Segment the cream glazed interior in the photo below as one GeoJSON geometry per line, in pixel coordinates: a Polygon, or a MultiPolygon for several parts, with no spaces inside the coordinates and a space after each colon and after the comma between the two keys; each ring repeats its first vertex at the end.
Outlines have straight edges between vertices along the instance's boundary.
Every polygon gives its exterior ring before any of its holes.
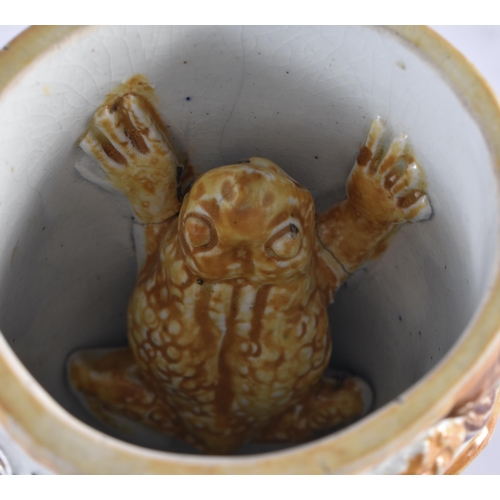
{"type": "MultiPolygon", "coordinates": [[[[4,271],[0,327],[16,353],[45,389],[64,407],[85,422],[103,430],[73,399],[64,381],[64,362],[69,352],[86,347],[124,345],[126,303],[134,286],[136,268],[129,206],[78,177],[72,166],[83,158],[76,145],[91,116],[110,90],[133,73],[144,73],[155,86],[159,99],[158,110],[171,126],[171,134],[182,158],[189,158],[199,172],[254,156],[270,158],[312,193],[318,209],[324,210],[343,198],[346,180],[373,116],[383,116],[391,130],[406,132],[426,173],[435,216],[430,222],[403,229],[379,260],[359,271],[339,293],[329,312],[335,365],[351,369],[371,382],[375,391],[375,408],[380,408],[425,376],[452,347],[473,316],[489,285],[496,244],[489,236],[488,227],[496,227],[495,180],[488,170],[472,170],[467,166],[489,161],[488,150],[473,118],[434,70],[402,42],[388,46],[385,42],[395,34],[379,29],[304,30],[296,33],[290,28],[290,52],[283,53],[277,42],[280,29],[254,28],[212,30],[203,28],[123,29],[100,27],[74,45],[60,46],[73,61],[78,50],[78,66],[69,71],[50,55],[43,74],[24,74],[11,100],[1,105],[15,119],[6,135],[2,158],[15,168],[3,186],[9,216],[2,214],[6,229],[3,243],[4,271]],[[123,56],[105,60],[106,44],[112,44],[117,55],[125,39],[135,48],[128,63],[123,56]],[[303,46],[315,47],[307,68],[300,56],[303,46]],[[453,139],[455,127],[468,129],[459,144],[453,139]],[[38,138],[33,145],[23,148],[25,134],[38,138]],[[37,116],[26,128],[23,116],[37,116]],[[99,77],[111,69],[112,81],[99,77]],[[45,100],[38,100],[36,92],[42,92],[45,100]],[[141,46],[131,43],[141,36],[141,46]]],[[[144,438],[146,446],[165,448],[144,438]]]]}

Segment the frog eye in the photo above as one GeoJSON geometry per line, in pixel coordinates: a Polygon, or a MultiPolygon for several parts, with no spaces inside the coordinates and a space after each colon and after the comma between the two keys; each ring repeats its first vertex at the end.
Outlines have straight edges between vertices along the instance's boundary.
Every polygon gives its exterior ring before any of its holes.
{"type": "Polygon", "coordinates": [[[270,246],[271,253],[280,258],[287,259],[291,259],[297,255],[301,246],[301,235],[298,228],[293,224],[291,224],[279,232],[273,240],[270,246]]]}
{"type": "Polygon", "coordinates": [[[200,247],[209,245],[214,237],[212,225],[209,220],[196,215],[192,215],[187,218],[184,225],[186,238],[193,247],[200,247]]]}

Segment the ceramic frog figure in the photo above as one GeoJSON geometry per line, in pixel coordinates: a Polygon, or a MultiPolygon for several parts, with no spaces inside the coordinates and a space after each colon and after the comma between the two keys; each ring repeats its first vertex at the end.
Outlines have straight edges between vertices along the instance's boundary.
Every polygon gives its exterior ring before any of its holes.
{"type": "Polygon", "coordinates": [[[207,453],[226,454],[246,442],[294,442],[306,440],[316,433],[355,419],[367,411],[370,397],[368,386],[359,377],[335,377],[325,374],[332,348],[326,309],[340,285],[384,243],[397,225],[429,218],[432,210],[424,189],[423,175],[408,150],[405,135],[395,139],[384,149],[384,123],[379,119],[374,120],[347,182],[347,198],[325,213],[316,214],[313,196],[269,159],[255,157],[241,163],[215,168],[197,177],[184,197],[181,165],[166,128],[151,104],[151,89],[146,80],[138,76],[110,96],[96,112],[80,146],[99,162],[109,182],[129,198],[136,221],[136,244],[142,255],[137,283],[128,306],[128,348],[84,350],[73,354],[69,362],[69,382],[98,416],[121,415],[166,434],[181,439],[207,453]]]}

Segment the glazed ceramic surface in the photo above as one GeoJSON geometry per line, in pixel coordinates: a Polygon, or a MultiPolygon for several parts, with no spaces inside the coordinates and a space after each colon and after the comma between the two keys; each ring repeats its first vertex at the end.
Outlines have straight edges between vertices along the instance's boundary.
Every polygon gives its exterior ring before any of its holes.
{"type": "MultiPolygon", "coordinates": [[[[499,111],[487,90],[465,63],[438,39],[422,29],[261,27],[189,28],[104,27],[68,31],[65,36],[39,31],[38,47],[53,47],[23,70],[3,75],[0,103],[1,149],[1,255],[0,326],[8,344],[2,343],[1,378],[9,389],[2,394],[3,423],[10,436],[32,448],[54,470],[94,471],[92,463],[104,463],[110,472],[356,472],[370,470],[411,443],[424,431],[492,389],[497,379],[499,300],[497,268],[498,196],[496,129],[499,111]],[[403,228],[377,262],[360,270],[338,294],[328,316],[332,330],[333,362],[359,373],[375,387],[375,413],[337,434],[278,453],[224,459],[196,458],[135,448],[93,430],[67,414],[102,430],[99,423],[86,415],[65,384],[64,367],[68,354],[79,348],[125,344],[125,312],[136,274],[130,206],[79,177],[73,167],[84,158],[77,144],[96,109],[112,89],[135,73],[144,73],[156,88],[159,112],[171,126],[170,133],[182,159],[188,156],[199,173],[252,156],[269,158],[310,191],[320,212],[345,196],[344,185],[372,116],[383,116],[390,130],[409,134],[415,154],[426,173],[435,216],[427,223],[403,228]],[[58,427],[57,444],[46,430],[58,427]]],[[[143,438],[142,445],[176,451],[174,444],[143,438]]]]}
{"type": "MultiPolygon", "coordinates": [[[[127,197],[137,221],[135,251],[142,256],[138,281],[129,303],[127,328],[130,349],[87,350],[73,354],[70,361],[70,384],[83,394],[93,412],[123,415],[170,436],[179,437],[207,453],[229,453],[248,440],[295,443],[366,413],[371,402],[363,400],[363,383],[353,378],[324,376],[331,355],[331,339],[326,309],[344,281],[383,245],[399,224],[430,218],[432,210],[424,190],[424,175],[409,151],[406,135],[396,138],[384,149],[384,123],[379,119],[374,120],[347,182],[348,199],[317,216],[311,195],[272,161],[258,157],[215,169],[191,180],[183,191],[183,168],[167,131],[150,100],[152,89],[145,78],[137,75],[113,92],[96,112],[80,146],[99,162],[107,182],[127,197]]],[[[90,180],[94,174],[79,167],[80,172],[90,180]]]]}

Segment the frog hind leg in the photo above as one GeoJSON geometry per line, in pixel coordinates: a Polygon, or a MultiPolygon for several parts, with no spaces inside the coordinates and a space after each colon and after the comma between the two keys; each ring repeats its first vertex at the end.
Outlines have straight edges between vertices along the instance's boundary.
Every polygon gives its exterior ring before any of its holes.
{"type": "Polygon", "coordinates": [[[115,349],[92,349],[76,351],[68,360],[68,380],[72,389],[92,414],[108,425],[126,430],[122,417],[140,424],[168,436],[186,439],[178,418],[165,402],[158,398],[143,379],[138,366],[129,348],[119,348],[115,349]]]}
{"type": "Polygon", "coordinates": [[[348,424],[366,414],[371,408],[373,396],[371,390],[366,382],[357,377],[346,376],[338,377],[323,377],[305,398],[275,419],[261,432],[255,441],[264,442],[300,442],[318,436],[323,432],[348,424]]]}

